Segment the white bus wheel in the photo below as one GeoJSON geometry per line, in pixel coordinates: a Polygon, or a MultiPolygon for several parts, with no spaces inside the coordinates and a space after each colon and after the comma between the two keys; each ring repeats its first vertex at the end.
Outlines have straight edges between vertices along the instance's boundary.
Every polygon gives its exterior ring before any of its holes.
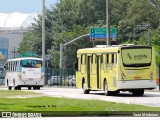
{"type": "Polygon", "coordinates": [[[12,87],[10,86],[8,86],[8,90],[12,90],[12,87]]]}

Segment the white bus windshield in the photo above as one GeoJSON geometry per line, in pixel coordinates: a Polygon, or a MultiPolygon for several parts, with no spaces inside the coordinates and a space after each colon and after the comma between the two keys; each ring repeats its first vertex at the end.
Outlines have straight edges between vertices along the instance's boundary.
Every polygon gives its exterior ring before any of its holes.
{"type": "Polygon", "coordinates": [[[40,60],[27,59],[25,60],[21,60],[20,63],[21,67],[34,68],[40,68],[42,65],[42,61],[40,60]]]}
{"type": "Polygon", "coordinates": [[[142,67],[149,66],[151,65],[152,49],[150,48],[132,48],[128,49],[122,49],[122,55],[123,65],[126,67],[142,67]]]}

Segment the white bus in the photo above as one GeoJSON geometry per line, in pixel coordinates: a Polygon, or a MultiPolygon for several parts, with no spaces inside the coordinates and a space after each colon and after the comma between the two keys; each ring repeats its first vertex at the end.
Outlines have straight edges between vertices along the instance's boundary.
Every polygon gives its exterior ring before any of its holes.
{"type": "Polygon", "coordinates": [[[7,60],[4,69],[5,67],[6,72],[5,81],[5,85],[8,86],[9,91],[10,89],[11,91],[12,87],[16,90],[21,90],[21,87],[28,87],[28,88],[30,91],[33,86],[33,89],[40,89],[40,87],[43,87],[45,82],[44,77],[44,68],[42,59],[38,58],[30,57],[24,57],[26,58],[21,58],[11,59],[7,60]]]}

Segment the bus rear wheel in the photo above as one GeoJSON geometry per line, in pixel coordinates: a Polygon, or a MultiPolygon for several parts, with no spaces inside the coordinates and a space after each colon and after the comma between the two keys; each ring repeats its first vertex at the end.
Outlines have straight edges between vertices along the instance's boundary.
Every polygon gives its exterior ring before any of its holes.
{"type": "Polygon", "coordinates": [[[37,87],[37,90],[40,90],[40,87],[37,87]]]}
{"type": "Polygon", "coordinates": [[[90,90],[86,89],[86,84],[87,83],[83,82],[83,93],[85,94],[89,94],[89,91],[90,90]]]}
{"type": "Polygon", "coordinates": [[[31,90],[31,87],[28,87],[28,90],[31,90]]]}
{"type": "Polygon", "coordinates": [[[10,86],[8,86],[8,90],[12,90],[12,87],[10,86]]]}
{"type": "Polygon", "coordinates": [[[33,87],[34,90],[40,90],[40,87],[38,86],[33,87]]]}
{"type": "Polygon", "coordinates": [[[21,87],[17,86],[13,89],[17,90],[21,90],[21,87]]]}
{"type": "Polygon", "coordinates": [[[108,91],[108,87],[107,82],[106,80],[104,83],[104,92],[105,96],[108,96],[112,94],[110,93],[112,92],[108,91]]]}
{"type": "Polygon", "coordinates": [[[140,89],[138,90],[133,90],[132,92],[133,96],[143,96],[144,94],[144,89],[140,89]]]}

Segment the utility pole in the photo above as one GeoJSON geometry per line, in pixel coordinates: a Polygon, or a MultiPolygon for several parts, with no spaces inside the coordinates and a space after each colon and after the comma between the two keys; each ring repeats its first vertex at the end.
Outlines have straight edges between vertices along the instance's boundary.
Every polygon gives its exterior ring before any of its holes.
{"type": "Polygon", "coordinates": [[[64,47],[82,38],[90,35],[91,34],[86,34],[82,35],[64,44],[60,44],[60,65],[59,63],[60,67],[60,86],[62,86],[62,78],[63,64],[63,51],[64,47]]]}
{"type": "Polygon", "coordinates": [[[45,80],[45,0],[43,0],[42,3],[42,55],[44,70],[44,82],[45,80]]]}
{"type": "Polygon", "coordinates": [[[14,47],[14,52],[13,50],[14,54],[14,58],[15,58],[15,54],[16,50],[15,49],[15,45],[14,47]]]}
{"type": "Polygon", "coordinates": [[[110,45],[110,0],[106,0],[106,29],[107,33],[106,31],[107,37],[107,42],[106,40],[107,45],[110,45]]]}
{"type": "Polygon", "coordinates": [[[149,25],[148,27],[148,46],[151,46],[150,40],[150,36],[149,25]]]}

